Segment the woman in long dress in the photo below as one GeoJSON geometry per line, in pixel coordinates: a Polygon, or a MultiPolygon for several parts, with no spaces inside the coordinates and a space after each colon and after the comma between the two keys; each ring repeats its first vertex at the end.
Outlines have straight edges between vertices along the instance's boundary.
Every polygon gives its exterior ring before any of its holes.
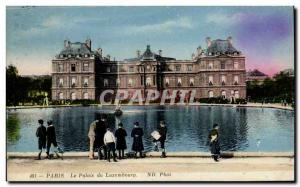
{"type": "Polygon", "coordinates": [[[143,129],[139,127],[139,122],[135,122],[134,127],[131,133],[131,137],[133,137],[133,139],[132,150],[135,151],[135,158],[137,158],[137,153],[139,152],[141,158],[143,158],[142,152],[144,149],[142,137],[143,137],[143,129]]]}

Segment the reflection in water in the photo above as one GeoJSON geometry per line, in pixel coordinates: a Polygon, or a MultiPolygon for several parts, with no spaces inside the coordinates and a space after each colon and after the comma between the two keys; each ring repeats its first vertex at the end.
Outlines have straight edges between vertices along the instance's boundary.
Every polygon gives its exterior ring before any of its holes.
{"type": "Polygon", "coordinates": [[[88,139],[87,135],[90,123],[95,120],[98,113],[107,114],[109,127],[116,130],[118,123],[122,122],[128,135],[127,139],[127,147],[131,149],[132,141],[130,135],[134,122],[139,121],[141,126],[144,130],[144,136],[143,138],[146,151],[152,150],[153,146],[152,139],[150,133],[154,131],[161,120],[166,122],[168,129],[166,145],[168,151],[209,151],[208,134],[214,123],[218,123],[220,127],[220,138],[221,150],[226,151],[293,151],[294,141],[294,112],[274,109],[246,108],[207,106],[150,106],[146,107],[138,106],[123,106],[124,114],[118,118],[113,115],[114,107],[101,107],[103,108],[91,107],[61,108],[37,110],[39,109],[22,109],[8,113],[7,127],[8,139],[8,151],[35,151],[37,147],[37,141],[34,134],[37,126],[36,121],[40,118],[47,120],[52,119],[56,129],[58,143],[67,151],[88,151],[88,139]]]}
{"type": "Polygon", "coordinates": [[[20,122],[17,116],[17,114],[11,114],[13,115],[8,115],[7,120],[7,138],[8,142],[13,143],[17,142],[19,140],[20,136],[20,122]]]}

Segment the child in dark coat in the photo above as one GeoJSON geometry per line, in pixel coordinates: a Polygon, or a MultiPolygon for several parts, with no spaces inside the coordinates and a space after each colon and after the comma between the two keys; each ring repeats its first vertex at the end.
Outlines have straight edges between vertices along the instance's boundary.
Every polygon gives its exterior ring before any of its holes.
{"type": "Polygon", "coordinates": [[[214,124],[213,127],[214,128],[210,131],[209,136],[210,143],[211,149],[212,158],[217,162],[219,161],[220,153],[219,136],[218,128],[219,128],[218,124],[214,124]]]}
{"type": "Polygon", "coordinates": [[[120,122],[119,127],[115,132],[115,136],[117,140],[116,147],[116,148],[119,152],[119,159],[123,159],[125,158],[124,155],[124,150],[127,149],[126,140],[127,133],[125,129],[123,128],[123,124],[121,123],[120,122]]]}
{"type": "Polygon", "coordinates": [[[38,154],[38,158],[36,159],[40,160],[41,158],[42,149],[45,149],[46,147],[46,128],[47,127],[43,126],[43,122],[45,122],[41,119],[38,120],[39,126],[36,131],[36,137],[38,137],[38,148],[40,151],[38,154]]]}

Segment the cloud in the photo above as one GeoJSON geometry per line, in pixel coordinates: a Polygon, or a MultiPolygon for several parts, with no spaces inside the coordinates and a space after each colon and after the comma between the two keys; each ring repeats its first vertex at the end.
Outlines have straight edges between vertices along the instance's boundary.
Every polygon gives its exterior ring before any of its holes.
{"type": "Polygon", "coordinates": [[[122,31],[123,34],[138,34],[147,32],[148,33],[159,33],[163,32],[168,33],[172,32],[175,29],[189,29],[193,28],[193,26],[192,22],[189,18],[185,17],[174,20],[168,20],[164,22],[160,23],[151,24],[139,25],[134,25],[128,26],[123,30],[122,31]]]}
{"type": "Polygon", "coordinates": [[[208,23],[212,23],[220,25],[225,25],[229,26],[241,22],[251,15],[244,13],[226,14],[216,13],[214,14],[208,14],[205,21],[208,23]]]}

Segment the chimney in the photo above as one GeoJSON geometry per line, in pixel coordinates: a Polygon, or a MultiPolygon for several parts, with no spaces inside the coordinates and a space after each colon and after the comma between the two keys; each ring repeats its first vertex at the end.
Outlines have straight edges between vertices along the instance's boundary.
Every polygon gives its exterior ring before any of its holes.
{"type": "Polygon", "coordinates": [[[207,47],[210,47],[211,45],[211,38],[209,37],[206,38],[207,47]]]}
{"type": "Polygon", "coordinates": [[[91,39],[87,39],[86,41],[86,45],[91,51],[91,39]]]}
{"type": "Polygon", "coordinates": [[[197,56],[201,55],[202,51],[202,49],[200,45],[197,49],[197,56]]]}
{"type": "Polygon", "coordinates": [[[233,42],[232,37],[230,35],[227,39],[228,43],[230,43],[232,46],[233,42]]]}
{"type": "Polygon", "coordinates": [[[64,47],[67,48],[70,46],[70,41],[68,40],[64,40],[64,47]]]}
{"type": "Polygon", "coordinates": [[[158,52],[159,56],[162,56],[162,50],[159,50],[158,52]]]}
{"type": "Polygon", "coordinates": [[[141,54],[140,56],[140,50],[138,50],[136,51],[137,57],[138,58],[140,58],[141,54]]]}
{"type": "Polygon", "coordinates": [[[98,48],[97,51],[97,52],[102,58],[102,49],[100,48],[98,48]]]}
{"type": "Polygon", "coordinates": [[[191,57],[192,59],[192,61],[195,57],[195,53],[192,53],[191,57]]]}

